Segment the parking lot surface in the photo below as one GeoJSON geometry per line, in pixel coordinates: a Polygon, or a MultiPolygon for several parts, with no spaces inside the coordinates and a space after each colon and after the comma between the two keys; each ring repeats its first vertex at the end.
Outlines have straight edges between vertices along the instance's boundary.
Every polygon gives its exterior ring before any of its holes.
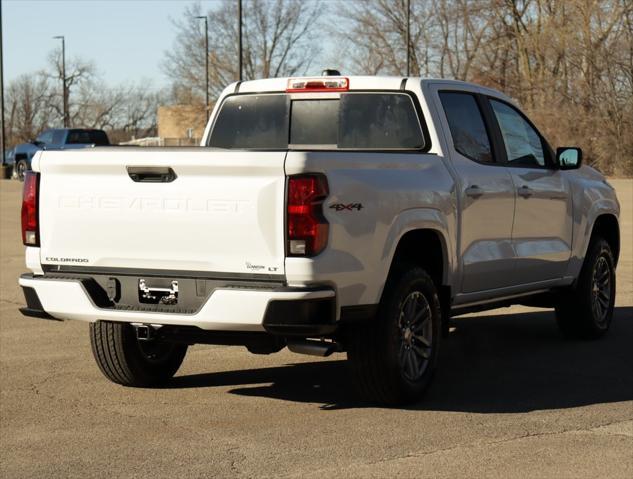
{"type": "Polygon", "coordinates": [[[18,310],[24,300],[16,279],[25,270],[19,223],[21,184],[3,179],[0,184],[0,476],[4,478],[35,477],[391,477],[633,477],[633,180],[613,180],[622,206],[622,251],[618,272],[618,292],[615,319],[608,337],[596,342],[566,341],[558,335],[552,310],[513,307],[455,319],[450,337],[442,344],[440,368],[431,388],[421,403],[404,409],[369,407],[355,401],[342,354],[323,360],[284,352],[258,357],[236,347],[193,346],[173,382],[159,390],[125,388],[108,382],[98,370],[91,355],[87,323],[55,322],[22,317],[18,310]]]}

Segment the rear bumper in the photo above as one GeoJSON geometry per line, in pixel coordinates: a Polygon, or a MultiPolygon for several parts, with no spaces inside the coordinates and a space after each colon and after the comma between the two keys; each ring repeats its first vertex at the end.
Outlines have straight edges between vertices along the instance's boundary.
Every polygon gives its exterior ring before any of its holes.
{"type": "Polygon", "coordinates": [[[19,282],[23,289],[27,306],[20,311],[26,316],[50,319],[95,322],[99,320],[160,325],[191,326],[210,331],[238,331],[265,332],[286,336],[322,336],[336,331],[337,321],[336,294],[331,288],[322,288],[230,289],[216,289],[195,314],[135,311],[97,307],[81,280],[52,278],[25,274],[20,277],[19,282]]]}

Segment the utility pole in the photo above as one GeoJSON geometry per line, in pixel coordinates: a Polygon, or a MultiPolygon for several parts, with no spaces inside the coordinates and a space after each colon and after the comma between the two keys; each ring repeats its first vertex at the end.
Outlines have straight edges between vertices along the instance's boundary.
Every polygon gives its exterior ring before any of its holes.
{"type": "Polygon", "coordinates": [[[207,16],[198,16],[195,18],[204,20],[205,36],[205,102],[206,118],[208,122],[210,112],[209,111],[209,48],[208,25],[208,20],[207,16]]]}
{"type": "Polygon", "coordinates": [[[63,124],[64,128],[69,128],[68,100],[68,95],[66,74],[65,59],[65,36],[56,36],[52,39],[61,39],[62,47],[62,78],[63,110],[63,124]]]}
{"type": "Polygon", "coordinates": [[[410,74],[410,0],[406,0],[406,76],[408,77],[410,74]]]}
{"type": "Polygon", "coordinates": [[[242,0],[238,0],[238,42],[239,72],[239,81],[243,81],[243,66],[242,43],[242,0]]]}
{"type": "Polygon", "coordinates": [[[0,162],[3,166],[5,162],[5,147],[6,149],[5,141],[6,137],[5,136],[6,131],[5,124],[4,92],[3,65],[3,42],[2,25],[3,21],[2,12],[2,0],[0,0],[0,112],[0,150],[1,160],[0,162]]]}

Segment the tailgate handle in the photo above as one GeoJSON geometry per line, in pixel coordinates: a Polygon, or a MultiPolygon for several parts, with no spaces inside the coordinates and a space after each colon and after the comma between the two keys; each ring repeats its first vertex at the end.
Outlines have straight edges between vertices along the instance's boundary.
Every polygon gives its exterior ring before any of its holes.
{"type": "Polygon", "coordinates": [[[128,174],[133,181],[137,182],[166,183],[173,182],[177,177],[174,171],[171,167],[136,167],[128,166],[127,169],[128,174]]]}

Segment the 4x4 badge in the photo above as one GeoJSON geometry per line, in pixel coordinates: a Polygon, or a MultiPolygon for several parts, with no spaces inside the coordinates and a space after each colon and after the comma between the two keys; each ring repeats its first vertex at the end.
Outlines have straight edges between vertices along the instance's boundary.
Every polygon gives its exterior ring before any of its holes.
{"type": "Polygon", "coordinates": [[[336,204],[333,204],[329,206],[329,208],[334,209],[338,212],[339,211],[343,211],[348,210],[350,211],[355,210],[360,211],[363,207],[364,206],[360,203],[353,203],[345,204],[340,203],[336,204]]]}

